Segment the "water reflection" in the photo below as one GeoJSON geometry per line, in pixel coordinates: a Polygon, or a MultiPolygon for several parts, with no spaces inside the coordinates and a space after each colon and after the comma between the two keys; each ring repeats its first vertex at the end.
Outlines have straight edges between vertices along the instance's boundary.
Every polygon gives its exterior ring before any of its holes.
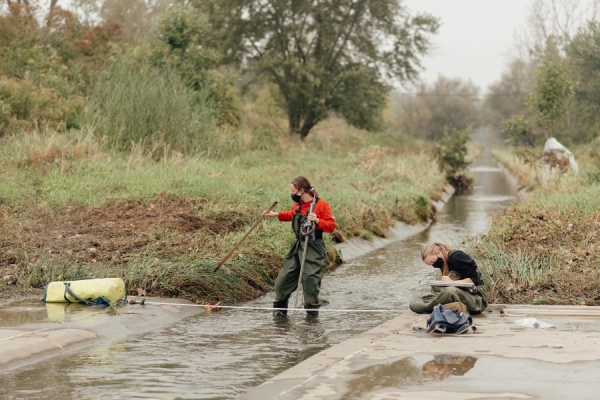
{"type": "Polygon", "coordinates": [[[0,307],[0,326],[4,327],[13,326],[40,321],[46,318],[45,308],[40,301],[17,301],[0,307]]]}
{"type": "Polygon", "coordinates": [[[455,376],[463,376],[474,367],[477,360],[476,357],[447,354],[441,354],[421,364],[420,357],[406,357],[388,364],[377,364],[355,371],[352,375],[360,375],[348,381],[347,390],[343,398],[361,398],[367,393],[386,388],[399,388],[407,386],[417,386],[425,384],[430,381],[439,381],[455,376]]]}
{"type": "Polygon", "coordinates": [[[462,376],[474,367],[477,360],[477,358],[470,356],[442,355],[435,355],[433,360],[431,360],[422,365],[422,376],[424,379],[443,380],[451,376],[462,376]]]}

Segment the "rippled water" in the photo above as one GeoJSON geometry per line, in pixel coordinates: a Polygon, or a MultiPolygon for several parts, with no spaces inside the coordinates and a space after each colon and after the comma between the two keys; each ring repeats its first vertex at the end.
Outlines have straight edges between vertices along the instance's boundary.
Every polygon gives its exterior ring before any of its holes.
{"type": "MultiPolygon", "coordinates": [[[[376,326],[400,314],[344,313],[322,312],[317,321],[306,320],[303,314],[293,315],[285,321],[274,321],[268,311],[225,311],[192,317],[166,329],[77,354],[53,359],[36,366],[1,375],[0,395],[4,398],[40,398],[44,397],[89,399],[96,398],[232,398],[322,350],[376,326]]],[[[485,231],[489,225],[489,212],[504,206],[514,199],[514,194],[492,158],[487,153],[472,170],[475,177],[474,188],[471,193],[455,195],[441,212],[436,223],[426,231],[356,259],[326,274],[323,280],[322,297],[330,302],[329,308],[361,308],[406,310],[408,303],[420,293],[420,281],[430,269],[419,260],[420,245],[430,241],[444,241],[460,246],[461,238],[485,231]]],[[[271,294],[248,304],[270,306],[273,300],[271,294]]]]}

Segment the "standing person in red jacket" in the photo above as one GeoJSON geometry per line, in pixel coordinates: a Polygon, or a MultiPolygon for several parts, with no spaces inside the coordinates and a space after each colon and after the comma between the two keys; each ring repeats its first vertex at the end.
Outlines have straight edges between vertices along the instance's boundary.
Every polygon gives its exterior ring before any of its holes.
{"type": "MultiPolygon", "coordinates": [[[[280,221],[291,221],[296,238],[284,260],[283,265],[275,281],[275,297],[274,308],[288,308],[288,301],[292,293],[297,289],[304,243],[304,239],[300,232],[300,227],[306,219],[314,222],[316,226],[314,237],[309,237],[307,244],[306,255],[302,277],[302,283],[305,309],[318,309],[321,304],[318,298],[323,270],[327,259],[325,244],[322,238],[323,232],[330,233],[334,231],[336,225],[329,206],[327,202],[319,198],[318,193],[305,176],[298,176],[290,183],[290,191],[291,197],[294,202],[290,211],[276,212],[268,212],[263,215],[273,217],[277,216],[280,221]],[[308,213],[312,201],[316,196],[316,203],[312,213],[308,213]]],[[[275,310],[272,314],[276,317],[287,316],[287,310],[275,310]]],[[[312,317],[318,316],[318,311],[307,311],[307,316],[312,317]]]]}

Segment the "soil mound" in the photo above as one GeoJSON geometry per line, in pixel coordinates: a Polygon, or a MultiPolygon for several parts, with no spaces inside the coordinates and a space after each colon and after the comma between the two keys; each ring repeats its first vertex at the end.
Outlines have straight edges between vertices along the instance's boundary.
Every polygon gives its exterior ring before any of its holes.
{"type": "Polygon", "coordinates": [[[126,199],[111,200],[97,207],[73,206],[56,209],[41,206],[19,209],[7,206],[0,206],[0,270],[8,273],[19,264],[33,264],[37,257],[44,256],[55,260],[62,259],[66,262],[97,262],[104,261],[123,262],[147,252],[150,246],[155,256],[176,256],[189,254],[198,238],[225,234],[242,228],[252,220],[251,216],[237,211],[227,211],[211,212],[206,199],[195,197],[177,198],[159,194],[149,201],[126,199]]]}

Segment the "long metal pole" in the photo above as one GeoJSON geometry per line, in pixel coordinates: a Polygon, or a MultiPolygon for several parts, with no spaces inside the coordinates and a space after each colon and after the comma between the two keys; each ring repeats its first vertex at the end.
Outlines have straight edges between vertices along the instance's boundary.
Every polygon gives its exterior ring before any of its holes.
{"type": "Polygon", "coordinates": [[[275,201],[272,205],[254,224],[248,231],[234,246],[222,260],[218,265],[213,272],[217,272],[224,263],[230,258],[233,253],[237,248],[255,228],[262,222],[265,217],[265,214],[271,211],[278,203],[278,201],[275,201]]]}
{"type": "Polygon", "coordinates": [[[306,236],[305,240],[304,241],[304,246],[299,275],[298,282],[296,290],[296,294],[295,298],[294,309],[297,309],[299,295],[301,282],[303,273],[304,266],[307,247],[309,236],[306,236]]]}

